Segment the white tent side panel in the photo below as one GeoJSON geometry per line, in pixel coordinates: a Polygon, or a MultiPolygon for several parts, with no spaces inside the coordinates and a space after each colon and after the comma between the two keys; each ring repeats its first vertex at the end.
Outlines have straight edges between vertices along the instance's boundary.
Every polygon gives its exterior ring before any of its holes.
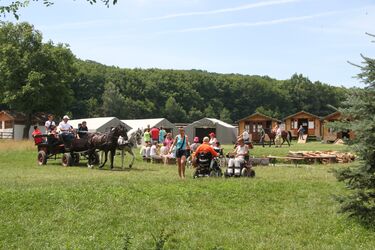
{"type": "Polygon", "coordinates": [[[190,143],[196,135],[196,129],[199,128],[215,128],[216,132],[216,136],[218,140],[221,144],[233,144],[236,140],[236,129],[235,127],[231,125],[216,119],[210,118],[204,118],[202,119],[194,122],[186,126],[185,131],[189,138],[190,143]]]}

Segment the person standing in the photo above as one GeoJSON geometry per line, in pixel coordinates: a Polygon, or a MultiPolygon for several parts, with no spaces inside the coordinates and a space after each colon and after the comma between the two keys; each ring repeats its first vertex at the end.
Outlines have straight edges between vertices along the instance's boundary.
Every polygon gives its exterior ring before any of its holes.
{"type": "Polygon", "coordinates": [[[143,137],[144,141],[145,144],[150,143],[151,143],[151,136],[150,131],[147,127],[147,129],[145,129],[143,137]]]}
{"type": "Polygon", "coordinates": [[[181,126],[179,129],[179,135],[176,136],[169,150],[169,154],[170,153],[175,145],[176,149],[176,156],[178,168],[178,173],[180,178],[184,179],[185,177],[185,168],[188,150],[190,150],[190,148],[187,135],[185,135],[185,131],[181,126]]]}
{"type": "Polygon", "coordinates": [[[150,132],[152,141],[152,145],[155,141],[156,142],[158,143],[159,139],[159,129],[157,127],[153,127],[150,132]]]}
{"type": "Polygon", "coordinates": [[[161,126],[160,128],[159,135],[159,143],[163,143],[164,141],[164,139],[167,133],[166,133],[165,129],[161,126]]]}
{"type": "Polygon", "coordinates": [[[280,126],[278,125],[276,130],[275,141],[276,146],[274,147],[281,147],[281,143],[282,137],[281,139],[282,133],[282,131],[280,126]]]}
{"type": "Polygon", "coordinates": [[[265,132],[264,128],[261,126],[259,128],[259,136],[260,138],[259,143],[264,147],[265,132]]]}
{"type": "Polygon", "coordinates": [[[210,136],[209,144],[212,146],[214,146],[216,144],[217,140],[216,136],[214,132],[212,132],[208,135],[210,136]]]}
{"type": "Polygon", "coordinates": [[[304,129],[302,125],[300,125],[299,130],[298,128],[297,132],[299,135],[299,139],[301,140],[305,139],[303,137],[304,133],[304,129]]]}

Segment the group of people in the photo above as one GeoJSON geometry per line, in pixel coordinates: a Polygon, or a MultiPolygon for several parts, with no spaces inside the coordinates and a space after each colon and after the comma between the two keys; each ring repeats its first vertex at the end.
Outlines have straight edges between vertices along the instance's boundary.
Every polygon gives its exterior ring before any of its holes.
{"type": "Polygon", "coordinates": [[[76,131],[73,127],[69,122],[69,116],[65,115],[60,123],[56,126],[53,115],[49,113],[48,119],[45,123],[45,128],[47,136],[48,135],[46,140],[42,137],[42,133],[39,129],[38,126],[34,126],[34,130],[32,134],[34,141],[36,145],[41,143],[45,141],[46,142],[49,144],[53,144],[58,142],[60,137],[65,142],[69,145],[71,141],[75,138],[75,133],[77,133],[78,138],[82,138],[87,135],[88,129],[86,121],[84,121],[78,125],[78,129],[76,131]]]}

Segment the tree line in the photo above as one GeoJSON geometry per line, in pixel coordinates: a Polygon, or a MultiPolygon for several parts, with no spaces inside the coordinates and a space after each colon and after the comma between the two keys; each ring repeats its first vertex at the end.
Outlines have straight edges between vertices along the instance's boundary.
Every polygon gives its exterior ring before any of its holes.
{"type": "Polygon", "coordinates": [[[55,44],[51,41],[46,43],[42,42],[42,34],[28,23],[15,24],[3,21],[0,25],[0,108],[21,111],[28,115],[38,112],[54,113],[58,116],[68,113],[74,118],[106,116],[115,116],[121,119],[149,118],[164,117],[173,122],[191,122],[204,117],[216,118],[232,123],[257,111],[279,119],[302,110],[321,116],[334,112],[330,106],[339,107],[344,100],[348,89],[341,87],[335,87],[318,81],[314,83],[301,74],[295,74],[286,80],[279,80],[266,76],[212,73],[198,70],[129,69],[103,65],[97,62],[80,60],[74,55],[66,44],[55,44]]]}

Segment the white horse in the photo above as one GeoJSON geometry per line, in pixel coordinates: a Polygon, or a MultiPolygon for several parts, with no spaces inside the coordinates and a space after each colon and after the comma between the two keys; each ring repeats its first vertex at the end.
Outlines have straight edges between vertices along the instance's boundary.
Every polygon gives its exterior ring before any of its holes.
{"type": "Polygon", "coordinates": [[[121,155],[122,169],[124,169],[124,164],[125,152],[128,152],[132,157],[131,163],[129,165],[129,169],[130,167],[131,169],[135,159],[135,156],[132,150],[132,148],[137,148],[137,145],[141,145],[142,143],[143,132],[139,129],[133,129],[128,132],[128,140],[124,140],[124,138],[123,137],[119,137],[118,142],[118,149],[121,150],[121,155]]]}

